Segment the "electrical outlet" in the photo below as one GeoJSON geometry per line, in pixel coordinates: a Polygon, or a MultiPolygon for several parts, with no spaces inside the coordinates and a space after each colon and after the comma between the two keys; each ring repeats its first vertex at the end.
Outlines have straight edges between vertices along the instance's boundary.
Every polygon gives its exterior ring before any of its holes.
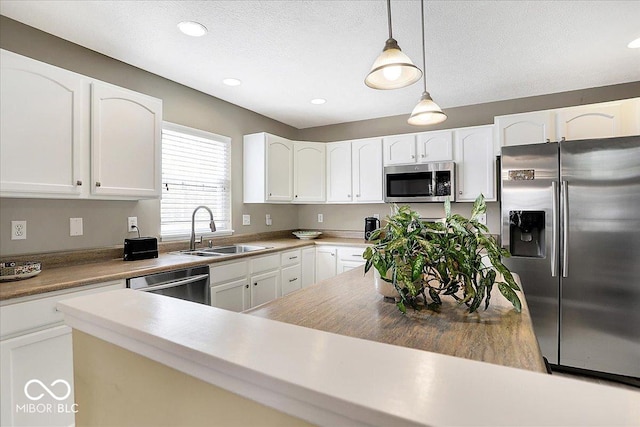
{"type": "Polygon", "coordinates": [[[265,221],[267,226],[271,226],[272,224],[272,219],[270,214],[266,214],[265,221]]]}
{"type": "Polygon", "coordinates": [[[243,214],[242,219],[242,224],[243,226],[247,226],[251,224],[250,219],[250,215],[246,214],[243,214]]]}
{"type": "Polygon", "coordinates": [[[130,232],[134,232],[136,231],[137,223],[137,217],[128,217],[127,228],[129,233],[130,232]]]}
{"type": "Polygon", "coordinates": [[[486,225],[486,213],[482,214],[479,214],[477,218],[478,222],[484,225],[486,225]]]}
{"type": "Polygon", "coordinates": [[[70,236],[82,236],[83,234],[83,219],[81,218],[70,218],[70,236]]]}
{"type": "Polygon", "coordinates": [[[323,223],[323,214],[317,214],[317,222],[319,223],[323,223]]]}
{"type": "Polygon", "coordinates": [[[27,236],[26,221],[23,220],[19,221],[11,221],[11,240],[26,240],[27,236]]]}

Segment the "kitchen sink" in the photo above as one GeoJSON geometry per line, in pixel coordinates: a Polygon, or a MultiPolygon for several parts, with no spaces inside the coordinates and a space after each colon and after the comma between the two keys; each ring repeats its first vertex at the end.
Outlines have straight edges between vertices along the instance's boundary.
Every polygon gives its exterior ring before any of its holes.
{"type": "Polygon", "coordinates": [[[200,248],[192,251],[188,250],[179,251],[180,254],[208,257],[229,255],[245,253],[267,249],[270,247],[253,245],[235,244],[233,245],[219,246],[208,248],[200,248]]]}

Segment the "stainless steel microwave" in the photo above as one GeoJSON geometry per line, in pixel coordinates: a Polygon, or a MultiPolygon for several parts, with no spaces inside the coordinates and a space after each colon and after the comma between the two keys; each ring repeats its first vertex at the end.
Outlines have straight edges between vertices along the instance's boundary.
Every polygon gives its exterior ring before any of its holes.
{"type": "Polygon", "coordinates": [[[451,201],[455,201],[455,162],[434,162],[421,164],[390,166],[384,167],[384,202],[402,202],[406,203],[419,202],[443,202],[448,196],[451,201]]]}

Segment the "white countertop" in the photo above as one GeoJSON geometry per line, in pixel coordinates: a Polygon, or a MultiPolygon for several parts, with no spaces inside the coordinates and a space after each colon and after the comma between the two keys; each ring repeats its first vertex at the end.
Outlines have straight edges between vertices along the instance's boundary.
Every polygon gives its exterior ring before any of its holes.
{"type": "Polygon", "coordinates": [[[58,306],[70,326],[230,391],[318,425],[430,426],[469,425],[601,426],[636,425],[640,422],[640,393],[601,385],[348,337],[306,328],[157,295],[125,289],[61,301],[58,306]]]}

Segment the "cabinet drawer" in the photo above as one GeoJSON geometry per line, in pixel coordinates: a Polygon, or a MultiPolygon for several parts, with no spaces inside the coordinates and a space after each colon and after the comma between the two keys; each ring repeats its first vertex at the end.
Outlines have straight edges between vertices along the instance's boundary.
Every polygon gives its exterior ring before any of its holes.
{"type": "Polygon", "coordinates": [[[246,277],[248,271],[247,267],[248,261],[241,261],[227,264],[214,264],[210,265],[210,284],[213,285],[222,283],[241,278],[246,277]]]}
{"type": "Polygon", "coordinates": [[[338,257],[340,260],[347,261],[363,262],[364,260],[362,256],[363,252],[364,252],[365,248],[361,247],[344,247],[342,248],[338,248],[338,257]]]}
{"type": "Polygon", "coordinates": [[[118,289],[122,289],[126,287],[125,280],[106,283],[104,286],[94,287],[89,289],[59,293],[55,295],[12,304],[3,305],[0,309],[0,339],[4,339],[8,337],[34,330],[40,329],[64,322],[63,313],[56,310],[57,303],[62,300],[102,292],[118,289]]]}
{"type": "Polygon", "coordinates": [[[284,267],[290,265],[299,264],[301,259],[301,252],[299,248],[295,250],[288,251],[281,253],[281,266],[284,267]]]}
{"type": "Polygon", "coordinates": [[[301,288],[301,270],[300,265],[297,265],[281,269],[281,278],[282,296],[286,295],[292,292],[301,288]]]}
{"type": "Polygon", "coordinates": [[[251,274],[271,270],[280,268],[280,254],[274,254],[256,258],[251,260],[251,274]]]}

